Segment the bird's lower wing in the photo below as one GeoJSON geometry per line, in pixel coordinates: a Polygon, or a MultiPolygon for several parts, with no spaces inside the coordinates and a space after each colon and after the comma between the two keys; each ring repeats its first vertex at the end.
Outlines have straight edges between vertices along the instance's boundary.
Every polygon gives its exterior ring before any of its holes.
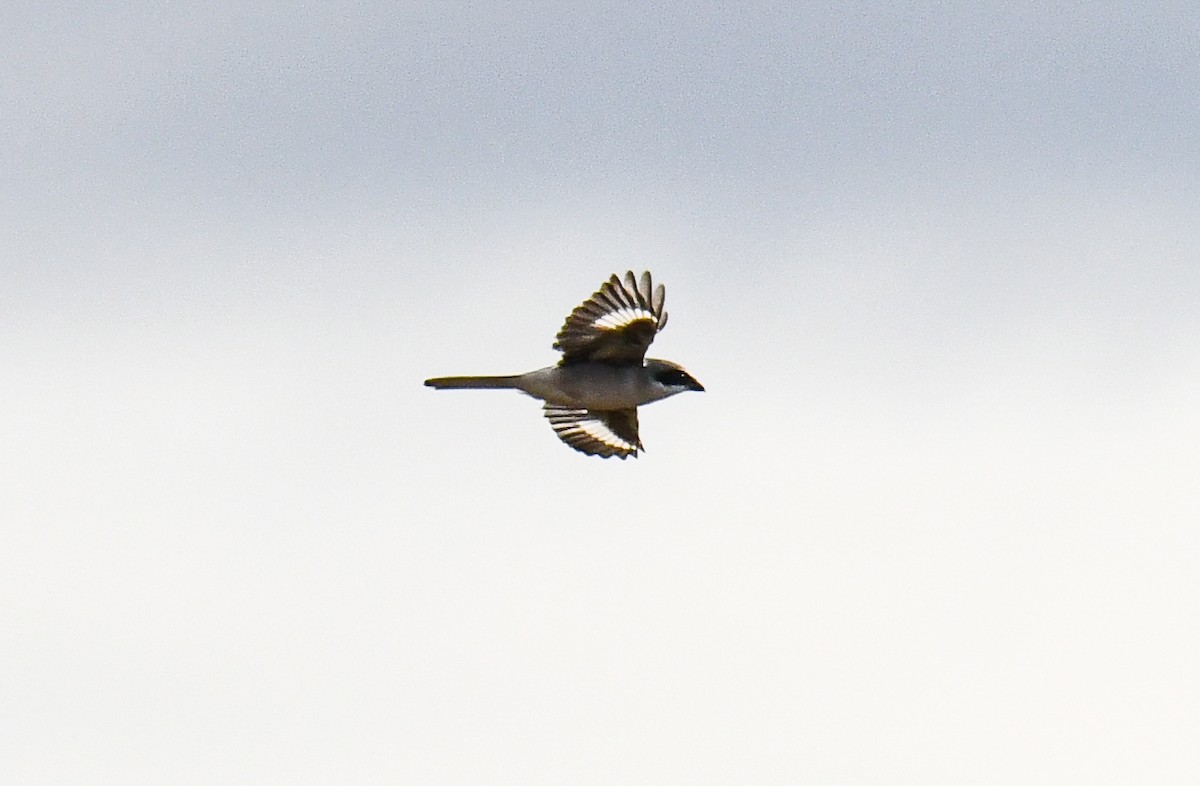
{"type": "Polygon", "coordinates": [[[623,459],[629,456],[637,456],[639,450],[644,449],[638,436],[638,420],[636,408],[617,410],[591,410],[546,404],[544,408],[545,414],[558,437],[569,446],[587,455],[597,455],[605,458],[616,456],[623,459]]]}

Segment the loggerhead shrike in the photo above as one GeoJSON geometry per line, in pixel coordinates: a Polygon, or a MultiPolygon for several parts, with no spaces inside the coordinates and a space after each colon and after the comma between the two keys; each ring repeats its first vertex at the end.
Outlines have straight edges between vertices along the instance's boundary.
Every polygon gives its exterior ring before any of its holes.
{"type": "Polygon", "coordinates": [[[628,457],[644,449],[638,435],[637,407],[689,390],[703,391],[704,387],[676,363],[643,357],[656,334],[667,323],[664,286],[652,287],[650,272],[643,272],[638,282],[630,270],[621,281],[616,274],[568,316],[552,347],[564,353],[558,365],[513,376],[464,376],[427,379],[424,384],[439,389],[515,389],[544,401],[544,412],[557,436],[569,446],[588,455],[628,457]]]}

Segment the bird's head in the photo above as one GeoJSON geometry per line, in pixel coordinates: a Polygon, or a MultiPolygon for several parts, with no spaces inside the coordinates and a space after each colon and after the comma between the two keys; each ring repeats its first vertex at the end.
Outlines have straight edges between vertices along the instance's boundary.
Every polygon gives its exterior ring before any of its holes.
{"type": "Polygon", "coordinates": [[[665,360],[647,359],[646,366],[654,380],[669,390],[669,395],[690,390],[703,392],[705,388],[693,377],[679,365],[665,360]]]}

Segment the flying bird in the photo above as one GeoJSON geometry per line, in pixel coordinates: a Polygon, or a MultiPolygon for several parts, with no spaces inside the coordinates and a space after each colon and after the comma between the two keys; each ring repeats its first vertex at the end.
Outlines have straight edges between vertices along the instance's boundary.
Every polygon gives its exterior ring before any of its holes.
{"type": "Polygon", "coordinates": [[[703,391],[704,387],[680,366],[669,361],[644,358],[656,334],[667,325],[664,285],[653,287],[650,272],[644,272],[638,280],[630,270],[622,279],[614,275],[568,316],[552,347],[563,353],[558,365],[512,376],[461,376],[427,379],[424,384],[437,389],[514,389],[544,401],[544,413],[556,435],[567,445],[585,454],[626,459],[644,449],[638,434],[638,407],[688,390],[703,391]]]}

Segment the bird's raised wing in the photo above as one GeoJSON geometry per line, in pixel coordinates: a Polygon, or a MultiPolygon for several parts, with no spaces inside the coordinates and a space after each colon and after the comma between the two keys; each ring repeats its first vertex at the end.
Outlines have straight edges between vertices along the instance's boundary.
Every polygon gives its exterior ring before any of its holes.
{"type": "Polygon", "coordinates": [[[545,414],[558,437],[569,446],[587,455],[598,455],[605,458],[616,456],[623,459],[631,455],[635,457],[643,447],[638,436],[638,420],[636,408],[617,410],[591,410],[546,404],[544,408],[545,414]]]}
{"type": "Polygon", "coordinates": [[[582,362],[596,362],[640,365],[657,332],[667,325],[667,313],[663,310],[666,289],[660,284],[654,289],[649,272],[644,272],[636,282],[631,270],[622,280],[615,275],[587,300],[572,312],[557,336],[554,348],[564,352],[560,365],[582,362]]]}

